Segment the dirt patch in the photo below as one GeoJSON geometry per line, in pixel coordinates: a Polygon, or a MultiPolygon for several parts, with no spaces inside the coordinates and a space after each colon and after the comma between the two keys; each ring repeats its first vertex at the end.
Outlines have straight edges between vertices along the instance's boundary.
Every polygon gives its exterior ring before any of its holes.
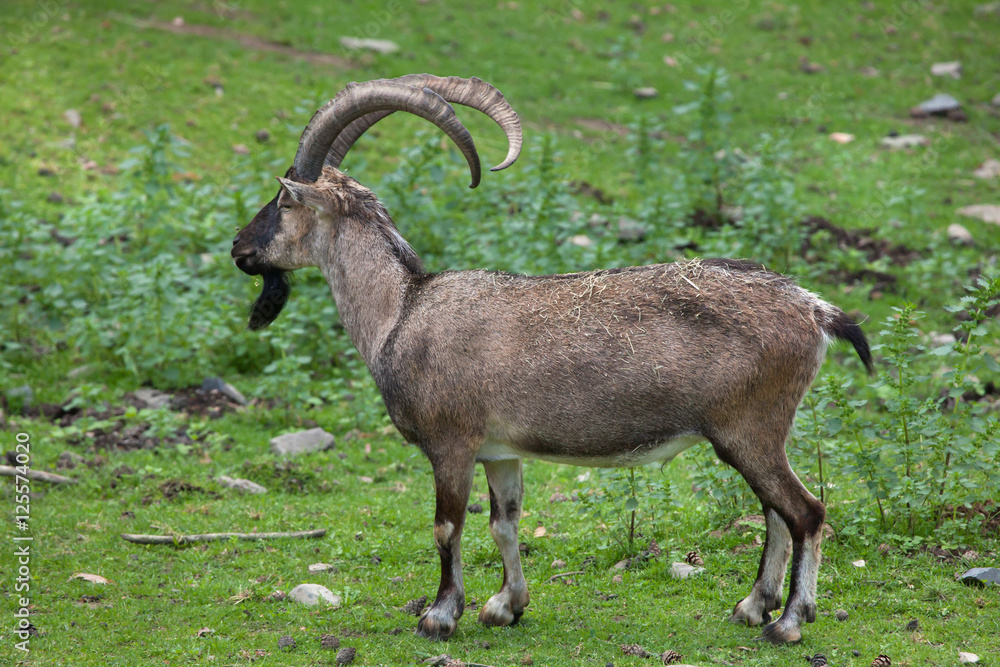
{"type": "Polygon", "coordinates": [[[217,390],[204,391],[199,387],[191,387],[174,392],[169,402],[170,410],[181,411],[201,416],[207,416],[212,419],[218,419],[228,412],[232,412],[238,409],[239,405],[217,390]]]}
{"type": "Polygon", "coordinates": [[[174,479],[170,479],[160,484],[159,488],[163,495],[168,500],[173,500],[182,495],[193,493],[206,494],[213,498],[220,497],[218,493],[210,491],[206,491],[205,489],[184,480],[174,479]]]}
{"type": "Polygon", "coordinates": [[[270,41],[254,35],[210,26],[190,24],[178,24],[154,21],[135,21],[137,26],[143,28],[153,28],[181,35],[192,35],[216,40],[223,39],[234,41],[247,49],[268,52],[306,61],[314,65],[332,66],[341,69],[352,69],[356,66],[347,58],[327,53],[302,50],[289,45],[270,41]]]}
{"type": "Polygon", "coordinates": [[[869,262],[874,262],[887,256],[893,265],[904,266],[921,257],[920,253],[903,245],[895,244],[885,239],[876,238],[872,229],[849,230],[834,224],[825,218],[818,216],[809,216],[803,220],[801,224],[807,231],[807,237],[803,243],[803,254],[813,247],[813,237],[819,232],[827,232],[836,246],[842,250],[854,249],[864,253],[869,262]]]}

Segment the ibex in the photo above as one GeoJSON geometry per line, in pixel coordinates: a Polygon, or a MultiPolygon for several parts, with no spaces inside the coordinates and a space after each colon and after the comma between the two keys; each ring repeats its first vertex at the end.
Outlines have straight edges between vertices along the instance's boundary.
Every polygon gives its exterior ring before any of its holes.
{"type": "Polygon", "coordinates": [[[490,489],[490,529],[503,560],[503,587],[480,608],[479,620],[488,625],[515,624],[530,601],[519,558],[518,527],[523,497],[522,458],[529,457],[588,466],[625,467],[668,461],[700,440],[709,440],[719,458],[739,471],[762,503],[767,539],[751,593],[735,605],[731,620],[753,626],[766,623],[762,636],[775,643],[799,641],[801,622],[813,622],[825,507],[802,485],[789,466],[784,446],[797,409],[834,338],[849,341],[870,373],[873,363],[862,329],[842,311],[780,275],[742,260],[708,259],[561,275],[527,276],[482,270],[428,273],[373,193],[337,169],[346,153],[370,125],[399,109],[432,121],[455,142],[469,163],[474,188],[480,180],[480,162],[473,140],[448,102],[470,106],[489,115],[506,132],[509,148],[500,170],[516,161],[522,142],[519,118],[498,90],[478,78],[412,76],[350,84],[316,112],[301,136],[298,151],[276,194],[235,237],[232,255],[242,272],[264,276],[263,292],[251,308],[249,329],[268,327],[289,297],[288,271],[317,265],[327,280],[345,330],[365,360],[399,433],[422,450],[433,467],[436,501],[433,536],[442,563],[438,596],[418,621],[417,634],[432,639],[448,639],[465,607],[460,543],[476,462],[483,463],[490,489]],[[793,567],[788,600],[777,622],[768,613],[782,607],[783,583],[789,556],[793,567]]]}

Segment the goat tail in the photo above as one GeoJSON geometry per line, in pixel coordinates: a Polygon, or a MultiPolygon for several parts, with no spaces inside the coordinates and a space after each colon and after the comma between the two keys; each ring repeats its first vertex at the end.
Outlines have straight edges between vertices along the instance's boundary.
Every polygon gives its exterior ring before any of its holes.
{"type": "Polygon", "coordinates": [[[830,338],[847,341],[852,344],[869,375],[874,375],[874,363],[868,341],[861,327],[849,316],[837,308],[829,305],[822,322],[822,326],[825,332],[830,338]]]}

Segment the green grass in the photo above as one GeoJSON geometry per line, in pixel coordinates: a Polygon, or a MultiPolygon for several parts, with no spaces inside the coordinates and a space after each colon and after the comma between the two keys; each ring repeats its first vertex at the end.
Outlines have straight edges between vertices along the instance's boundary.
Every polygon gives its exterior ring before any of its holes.
{"type": "MultiPolygon", "coordinates": [[[[723,147],[759,156],[765,135],[777,140],[776,168],[793,193],[768,199],[776,211],[815,214],[926,253],[909,267],[888,267],[824,245],[784,269],[862,319],[877,344],[878,326],[905,299],[927,312],[921,330],[949,331],[955,320],[942,307],[957,302],[971,269],[995,271],[1000,226],[956,216],[963,204],[1000,203],[1000,181],[973,178],[972,169],[997,153],[1000,111],[988,102],[1000,89],[995,43],[1000,14],[975,14],[976,3],[862,4],[709,2],[657,12],[640,3],[384,3],[144,2],[4,2],[0,15],[4,67],[0,87],[0,224],[9,245],[0,322],[0,390],[30,383],[38,401],[121,402],[122,394],[146,383],[172,390],[217,373],[263,402],[217,421],[158,415],[164,427],[202,428],[207,436],[189,447],[120,452],[94,451],[87,435],[7,412],[5,451],[18,431],[31,432],[33,467],[50,470],[66,448],[104,460],[73,472],[79,487],[32,486],[32,622],[38,629],[28,659],[13,648],[14,569],[9,529],[0,584],[5,600],[0,660],[36,665],[246,664],[256,649],[268,652],[257,664],[329,664],[334,657],[319,648],[319,633],[337,633],[363,664],[413,664],[438,653],[485,664],[652,664],[620,653],[619,644],[637,643],[654,652],[675,649],[693,664],[786,665],[820,651],[835,665],[866,665],[881,652],[898,664],[955,664],[960,649],[988,658],[1000,652],[998,589],[968,590],[953,579],[968,564],[940,562],[901,536],[872,524],[826,542],[820,581],[820,616],[799,646],[775,648],[753,641],[758,631],[727,624],[729,611],[751,586],[761,547],[734,554],[757,530],[709,535],[746,508],[737,500],[714,503],[690,492],[697,453],[664,468],[675,508],[642,502],[642,541],[657,538],[665,554],[612,584],[613,564],[629,554],[613,540],[624,524],[579,512],[580,503],[549,503],[551,494],[599,489],[599,480],[576,481],[584,470],[537,462],[526,464],[525,567],[533,602],[519,627],[484,629],[469,610],[448,644],[430,644],[411,635],[417,619],[397,611],[407,600],[435,593],[439,568],[431,537],[433,498],[429,464],[391,429],[373,384],[335,322],[334,310],[314,272],[302,272],[288,310],[264,336],[241,331],[254,286],[227,263],[229,238],[274,188],[312,111],[349,81],[421,72],[480,76],[501,88],[525,122],[526,150],[513,169],[486,175],[478,191],[468,192],[460,164],[419,119],[394,116],[367,135],[347,157],[344,168],[384,198],[402,231],[434,270],[478,266],[530,271],[566,271],[673,259],[679,239],[692,238],[719,254],[768,257],[770,239],[685,229],[685,216],[702,185],[690,173],[695,117],[673,108],[701,100],[699,67],[719,66],[729,74],[723,147]],[[294,530],[326,527],[322,540],[151,548],[125,544],[118,533],[294,530]],[[272,469],[267,439],[313,420],[338,436],[338,450],[301,458],[298,484],[272,469]],[[586,224],[591,214],[634,217],[651,226],[648,242],[624,247],[605,237],[586,249],[564,242],[575,234],[598,235],[586,224]],[[115,169],[164,123],[186,148],[157,167],[115,169]],[[267,597],[306,581],[322,583],[344,597],[342,609],[316,611],[267,597]],[[962,100],[970,122],[909,119],[908,109],[939,91],[962,100]],[[386,56],[346,52],[337,39],[364,30],[399,43],[400,52],[386,56]],[[895,290],[873,295],[870,283],[838,283],[833,268],[886,270],[899,277],[895,290]],[[221,474],[253,476],[273,490],[263,497],[240,496],[211,480],[221,474]],[[247,45],[250,37],[344,59],[346,65],[324,64],[247,45]],[[696,548],[707,562],[704,575],[683,582],[669,578],[670,563],[696,548]],[[890,131],[925,134],[931,147],[888,152],[877,142],[890,131]],[[548,583],[555,558],[574,571],[591,555],[598,560],[572,584],[548,583]],[[123,299],[117,306],[59,306],[54,284],[67,294],[123,299]],[[977,241],[973,248],[951,248],[944,231],[952,221],[965,225],[977,241]],[[159,487],[169,479],[185,479],[205,490],[167,499],[159,487]],[[931,62],[961,60],[962,79],[931,77],[931,62]],[[615,201],[607,205],[571,192],[570,181],[585,181],[615,201]],[[210,37],[164,29],[175,19],[221,31],[210,37]],[[49,224],[82,240],[66,250],[49,238],[49,224]],[[70,578],[77,571],[111,578],[106,587],[70,578]],[[297,649],[279,656],[277,640],[286,633],[297,640],[297,649]],[[121,349],[169,359],[126,362],[121,349]],[[336,573],[308,574],[309,563],[335,563],[336,573]],[[410,174],[401,164],[427,159],[427,173],[410,174]],[[632,90],[654,85],[657,98],[639,101],[632,90]],[[800,71],[800,57],[825,67],[815,75],[800,71]],[[828,139],[834,130],[856,135],[846,146],[828,139]],[[73,129],[62,114],[79,110],[83,125],[73,129]],[[90,348],[98,330],[116,342],[90,348]],[[165,284],[189,286],[177,302],[165,284]],[[30,310],[44,294],[49,310],[30,310]],[[350,430],[378,434],[347,440],[350,430]],[[97,242],[122,233],[128,241],[97,242]]],[[[501,570],[484,515],[469,515],[463,544],[467,597],[482,602],[499,588],[501,570]]],[[[838,531],[873,513],[862,487],[843,470],[827,471],[841,485],[828,508],[838,531]]],[[[504,139],[488,119],[460,110],[487,163],[505,154],[504,139]]],[[[856,379],[850,396],[870,399],[872,413],[884,411],[885,391],[867,390],[847,352],[837,350],[824,368],[856,379]]],[[[957,539],[985,555],[977,564],[996,564],[997,536],[957,539]]],[[[796,468],[812,473],[805,433],[792,442],[796,468]]],[[[999,347],[995,322],[981,338],[989,354],[999,347]]],[[[919,370],[939,375],[942,360],[924,356],[919,370]]],[[[921,399],[940,389],[933,379],[918,383],[921,399]]],[[[14,507],[14,487],[4,485],[4,502],[14,507]]],[[[473,501],[487,491],[479,471],[473,501]]]]}

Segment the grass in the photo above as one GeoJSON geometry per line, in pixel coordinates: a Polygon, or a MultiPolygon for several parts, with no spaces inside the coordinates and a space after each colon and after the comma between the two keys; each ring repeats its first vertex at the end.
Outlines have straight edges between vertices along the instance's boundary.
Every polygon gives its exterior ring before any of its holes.
{"type": "MultiPolygon", "coordinates": [[[[24,341],[0,369],[0,390],[30,383],[37,401],[122,404],[123,394],[147,383],[171,390],[216,373],[262,400],[252,409],[213,420],[164,412],[124,418],[205,434],[191,443],[131,451],[97,451],[84,420],[76,431],[7,412],[6,450],[19,430],[31,433],[33,467],[51,470],[62,450],[83,452],[95,465],[73,471],[79,487],[31,486],[32,622],[40,632],[25,658],[5,620],[0,659],[31,664],[327,664],[334,656],[319,648],[319,633],[333,633],[358,650],[359,664],[413,664],[438,653],[490,665],[650,664],[621,654],[619,644],[638,643],[651,651],[676,650],[693,664],[784,665],[820,651],[836,665],[866,665],[881,652],[898,664],[954,664],[960,649],[988,658],[1000,651],[998,589],[970,590],[953,580],[968,564],[942,561],[875,528],[827,540],[820,578],[820,617],[799,646],[774,648],[753,641],[758,632],[726,624],[727,613],[751,586],[759,554],[754,527],[716,532],[745,507],[738,502],[712,503],[690,489],[696,458],[684,456],[662,472],[671,492],[671,512],[643,501],[640,543],[655,537],[665,554],[612,583],[615,563],[630,554],[613,539],[625,524],[579,512],[580,502],[549,503],[551,494],[600,489],[601,480],[576,481],[583,470],[538,462],[526,465],[525,566],[533,602],[520,626],[484,629],[469,610],[449,644],[432,645],[411,635],[416,619],[398,611],[408,600],[435,593],[438,563],[431,537],[433,496],[429,464],[392,430],[372,382],[340,333],[316,275],[303,272],[288,311],[265,336],[243,332],[241,318],[256,289],[224,261],[230,234],[272,191],[311,112],[348,82],[420,71],[479,76],[501,87],[526,124],[527,150],[514,168],[486,176],[479,191],[469,193],[455,159],[437,157],[438,139],[415,139],[423,121],[395,116],[364,138],[344,166],[388,202],[401,230],[434,269],[486,265],[517,270],[560,271],[669,260],[688,236],[722,253],[760,258],[771,242],[685,229],[688,195],[702,187],[688,170],[696,113],[676,114],[675,107],[699,100],[703,67],[715,65],[729,73],[724,148],[772,156],[795,193],[774,201],[927,253],[924,260],[900,269],[824,248],[792,267],[802,283],[873,323],[907,299],[927,312],[923,329],[947,331],[954,321],[941,307],[958,301],[970,268],[995,269],[1000,227],[956,215],[963,204],[1000,203],[1000,181],[972,178],[973,168],[997,154],[1000,112],[988,102],[1000,89],[993,45],[1000,14],[978,14],[974,3],[865,5],[711,2],[665,10],[663,5],[511,2],[488,3],[304,2],[277,9],[265,2],[54,2],[5,2],[0,24],[6,66],[0,85],[0,222],[22,235],[25,221],[135,233],[185,273],[202,253],[220,260],[204,287],[229,350],[187,341],[183,320],[190,301],[170,310],[169,291],[135,292],[134,334],[163,342],[134,349],[176,355],[180,374],[130,369],[111,352],[80,350],[65,324],[86,319],[30,320],[5,300],[0,342],[24,341]],[[327,527],[323,540],[147,548],[123,543],[118,533],[294,530],[327,527]],[[315,421],[338,436],[338,450],[299,458],[291,469],[277,469],[266,440],[315,421]],[[164,122],[184,143],[157,177],[169,185],[139,195],[153,179],[118,166],[164,122]],[[599,239],[590,249],[563,242],[575,234],[597,235],[585,222],[593,212],[612,219],[624,214],[657,225],[646,243],[627,246],[599,239]],[[267,597],[306,581],[324,584],[345,598],[338,610],[311,610],[267,597]],[[950,92],[964,103],[969,123],[910,119],[906,110],[937,92],[950,92]],[[831,281],[828,272],[851,263],[896,274],[896,290],[873,295],[871,285],[831,281]],[[393,55],[347,52],[337,39],[359,32],[399,43],[393,55]],[[241,496],[213,482],[220,475],[251,476],[272,489],[266,496],[241,496]],[[681,582],[668,577],[669,566],[697,549],[707,563],[704,575],[681,582]],[[877,144],[890,131],[925,134],[931,147],[889,152],[877,144]],[[944,231],[951,222],[965,224],[977,242],[971,249],[947,245],[944,231]],[[571,584],[548,583],[556,558],[586,572],[571,584]],[[960,59],[962,79],[931,77],[929,64],[960,59]],[[203,489],[167,499],[160,486],[178,478],[203,489]],[[571,180],[602,190],[611,204],[571,193],[571,180]],[[426,156],[428,173],[407,176],[402,163],[426,156]],[[79,571],[111,578],[106,587],[70,578],[79,571]],[[334,573],[308,574],[307,565],[321,561],[337,565],[334,573]],[[298,647],[279,656],[281,635],[295,637],[298,647]],[[633,88],[657,87],[655,99],[637,100],[633,88]],[[829,140],[834,130],[856,135],[848,145],[829,140]],[[800,71],[801,58],[825,68],[814,75],[800,71]],[[521,202],[534,219],[508,211],[511,202],[521,202]],[[83,124],[75,129],[63,114],[77,109],[83,124]]],[[[501,571],[484,515],[470,514],[463,541],[467,597],[482,602],[498,589],[501,571]]],[[[52,242],[52,251],[4,268],[12,293],[28,293],[80,259],[52,242]]],[[[829,514],[837,531],[871,509],[844,473],[829,514]]],[[[87,288],[119,295],[157,258],[129,248],[118,273],[87,288]]],[[[486,118],[461,113],[489,163],[505,153],[502,136],[486,118]]],[[[4,557],[0,589],[14,612],[13,559],[4,557]]],[[[995,563],[996,535],[963,541],[995,563]]],[[[837,351],[824,368],[860,377],[837,351]]],[[[982,344],[996,356],[995,323],[982,344]]],[[[480,470],[472,500],[487,492],[480,470]]]]}

